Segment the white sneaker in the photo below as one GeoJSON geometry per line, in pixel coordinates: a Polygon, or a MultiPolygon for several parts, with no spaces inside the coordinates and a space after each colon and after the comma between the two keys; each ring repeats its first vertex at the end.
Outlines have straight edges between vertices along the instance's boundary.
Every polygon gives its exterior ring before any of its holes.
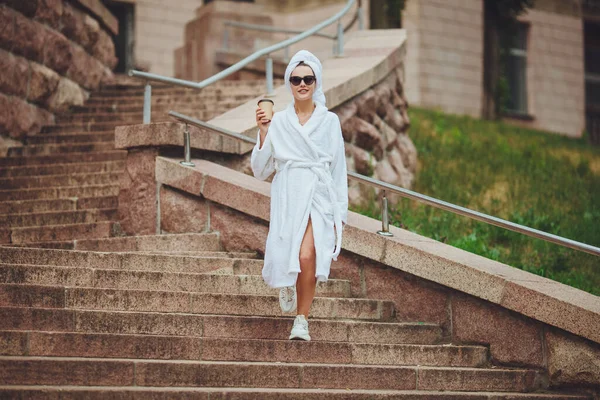
{"type": "Polygon", "coordinates": [[[282,311],[286,313],[293,311],[297,307],[297,303],[296,290],[294,286],[290,286],[288,287],[284,287],[280,289],[279,298],[280,306],[282,311]]]}
{"type": "Polygon", "coordinates": [[[308,322],[303,315],[297,315],[289,338],[291,340],[301,340],[310,341],[311,339],[308,328],[308,322]]]}

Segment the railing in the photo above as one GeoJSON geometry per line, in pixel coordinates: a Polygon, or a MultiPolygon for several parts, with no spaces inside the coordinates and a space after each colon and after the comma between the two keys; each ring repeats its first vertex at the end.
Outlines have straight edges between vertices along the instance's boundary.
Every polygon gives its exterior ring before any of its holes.
{"type": "MultiPolygon", "coordinates": [[[[267,95],[272,95],[274,91],[273,84],[273,60],[270,54],[286,48],[317,33],[330,25],[337,22],[338,26],[336,40],[337,38],[337,48],[335,55],[339,57],[343,56],[344,36],[344,30],[342,26],[341,20],[348,12],[356,2],[356,0],[348,0],[346,5],[343,9],[333,16],[305,31],[300,34],[258,51],[254,53],[235,64],[205,80],[199,82],[195,82],[133,70],[129,72],[130,76],[144,79],[146,83],[144,92],[143,123],[148,125],[151,121],[151,104],[152,88],[150,82],[160,82],[182,87],[197,89],[202,89],[240,70],[249,64],[266,55],[266,89],[267,95]]],[[[363,15],[361,4],[359,2],[358,16],[363,15]]]]}
{"type": "MultiPolygon", "coordinates": [[[[222,47],[225,51],[229,49],[229,37],[230,33],[229,28],[239,28],[263,32],[286,34],[302,34],[304,31],[296,29],[283,28],[266,25],[253,24],[230,20],[225,20],[224,25],[222,47]]],[[[343,44],[341,48],[339,44],[343,43],[343,33],[348,32],[358,21],[359,25],[359,30],[364,30],[364,11],[362,5],[362,0],[358,0],[358,8],[353,18],[343,29],[342,33],[339,32],[340,24],[338,24],[338,31],[336,35],[327,34],[318,32],[315,33],[311,36],[319,37],[327,39],[334,40],[333,55],[339,55],[343,54],[343,44]]],[[[289,46],[284,48],[284,54],[283,59],[286,63],[289,59],[289,46]]]]}
{"type": "MultiPolygon", "coordinates": [[[[558,236],[498,218],[428,196],[359,174],[349,171],[348,178],[383,190],[382,203],[382,229],[378,233],[385,236],[393,236],[389,231],[388,208],[386,192],[394,193],[406,198],[412,199],[425,204],[489,224],[501,227],[505,229],[581,251],[595,255],[600,257],[600,248],[558,236]]],[[[190,156],[190,140],[187,125],[197,126],[252,144],[256,144],[256,139],[218,127],[174,111],[169,111],[170,116],[186,124],[186,134],[184,140],[185,156],[184,165],[193,166],[190,156]]]]}

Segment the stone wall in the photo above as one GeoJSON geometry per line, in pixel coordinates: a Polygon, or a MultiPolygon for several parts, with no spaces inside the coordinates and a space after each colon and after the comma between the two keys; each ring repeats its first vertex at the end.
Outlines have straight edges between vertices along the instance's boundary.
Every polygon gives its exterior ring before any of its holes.
{"type": "MultiPolygon", "coordinates": [[[[411,188],[414,181],[417,164],[417,151],[407,132],[410,124],[407,112],[408,104],[404,95],[402,69],[398,68],[392,72],[381,82],[338,107],[332,110],[339,116],[345,141],[347,165],[349,170],[405,188],[411,188]]],[[[352,204],[358,204],[372,198],[372,190],[351,180],[349,191],[349,199],[352,204]]]]}
{"type": "Polygon", "coordinates": [[[39,132],[42,126],[53,124],[54,113],[75,105],[82,105],[89,95],[89,91],[95,90],[113,78],[111,70],[116,64],[115,50],[111,35],[118,33],[118,25],[99,0],[0,0],[0,98],[0,144],[24,139],[28,135],[33,135],[39,132]]]}

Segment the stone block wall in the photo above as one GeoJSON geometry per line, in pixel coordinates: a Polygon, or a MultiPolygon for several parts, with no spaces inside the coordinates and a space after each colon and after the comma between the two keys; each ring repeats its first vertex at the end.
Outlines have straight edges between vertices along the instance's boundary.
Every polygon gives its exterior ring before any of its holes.
{"type": "MultiPolygon", "coordinates": [[[[410,125],[407,110],[408,106],[403,88],[402,68],[397,68],[378,84],[332,110],[339,116],[345,141],[347,166],[349,170],[405,188],[411,188],[415,178],[417,163],[417,150],[407,133],[410,125]]],[[[349,198],[351,204],[358,204],[373,198],[370,187],[350,181],[349,198]]]]}
{"type": "Polygon", "coordinates": [[[483,0],[420,0],[407,2],[403,17],[403,26],[407,31],[407,57],[406,61],[407,81],[407,97],[410,102],[424,107],[439,108],[447,112],[480,117],[482,108],[483,74],[483,0]]]}
{"type": "Polygon", "coordinates": [[[89,91],[95,90],[113,78],[111,70],[117,63],[112,35],[118,32],[117,22],[106,10],[99,0],[88,0],[81,2],[77,0],[0,0],[0,98],[0,148],[4,142],[19,140],[39,132],[42,126],[53,124],[54,113],[75,105],[82,105],[89,95],[89,91]]]}
{"type": "Polygon", "coordinates": [[[520,122],[523,126],[565,134],[572,137],[580,137],[585,127],[585,80],[583,21],[580,16],[560,14],[544,10],[532,9],[518,19],[529,24],[527,63],[527,89],[529,114],[533,117],[532,121],[520,122]]]}

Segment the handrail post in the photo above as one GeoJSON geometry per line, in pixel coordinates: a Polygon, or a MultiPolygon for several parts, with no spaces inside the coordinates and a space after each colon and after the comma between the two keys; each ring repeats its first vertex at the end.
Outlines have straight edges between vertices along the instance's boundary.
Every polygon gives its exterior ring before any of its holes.
{"type": "Polygon", "coordinates": [[[290,58],[289,53],[289,46],[286,46],[284,49],[284,62],[288,63],[290,58]]]}
{"type": "Polygon", "coordinates": [[[185,124],[184,137],[184,161],[181,161],[180,164],[186,166],[191,167],[195,167],[195,165],[191,160],[191,150],[190,135],[189,128],[188,124],[185,124]]]}
{"type": "Polygon", "coordinates": [[[341,18],[338,20],[337,33],[337,52],[336,56],[338,57],[342,57],[343,55],[344,41],[344,35],[342,23],[341,18]]]}
{"type": "Polygon", "coordinates": [[[266,75],[267,95],[270,95],[269,96],[274,94],[273,79],[273,60],[270,54],[269,54],[266,60],[266,75]]]}
{"type": "Polygon", "coordinates": [[[223,39],[223,49],[227,50],[228,49],[229,39],[229,30],[227,25],[224,26],[223,39]]]}
{"type": "Polygon", "coordinates": [[[382,199],[382,230],[378,231],[377,233],[382,236],[390,237],[394,235],[389,231],[388,203],[388,198],[387,200],[385,189],[382,194],[383,194],[382,199]]]}
{"type": "Polygon", "coordinates": [[[359,30],[364,30],[364,9],[362,5],[362,1],[359,1],[358,14],[359,30]]]}
{"type": "Polygon", "coordinates": [[[143,116],[143,124],[150,124],[151,120],[151,103],[152,89],[151,85],[149,81],[147,81],[145,87],[144,93],[143,116]]]}

